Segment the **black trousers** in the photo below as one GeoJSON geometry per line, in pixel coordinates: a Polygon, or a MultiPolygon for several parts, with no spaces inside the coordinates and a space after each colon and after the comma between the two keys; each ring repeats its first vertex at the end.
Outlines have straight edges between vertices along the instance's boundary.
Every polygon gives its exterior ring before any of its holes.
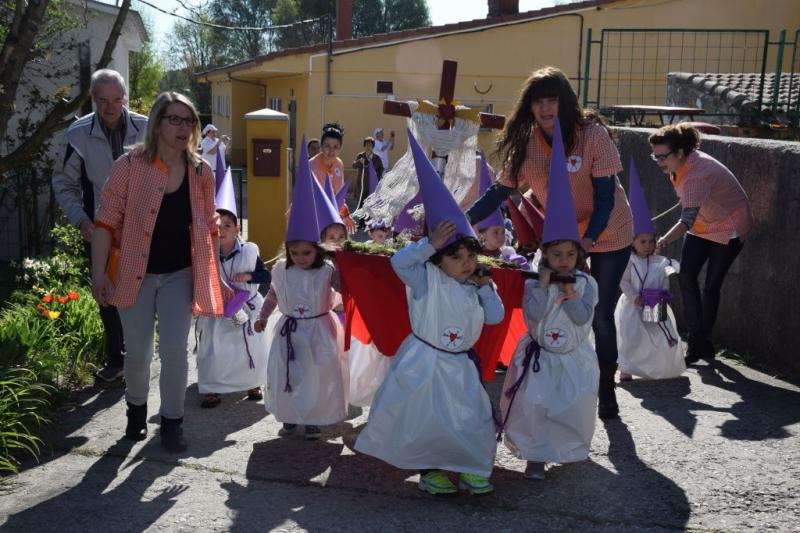
{"type": "MultiPolygon", "coordinates": [[[[105,361],[108,366],[123,368],[125,348],[122,325],[116,306],[99,306],[99,314],[104,327],[105,339],[105,361]]],[[[86,242],[85,247],[86,253],[89,259],[91,269],[91,245],[86,242]]]]}
{"type": "Polygon", "coordinates": [[[743,243],[738,237],[730,240],[726,245],[721,244],[689,234],[686,234],[682,248],[679,278],[685,318],[688,326],[690,342],[709,341],[716,320],[723,281],[731,265],[743,247],[743,243]],[[701,293],[698,276],[707,260],[708,262],[705,284],[701,293]]]}

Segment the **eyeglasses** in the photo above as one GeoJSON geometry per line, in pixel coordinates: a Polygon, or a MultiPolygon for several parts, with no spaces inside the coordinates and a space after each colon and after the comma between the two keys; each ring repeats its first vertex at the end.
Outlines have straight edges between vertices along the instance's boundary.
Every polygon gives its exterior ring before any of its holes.
{"type": "Polygon", "coordinates": [[[171,125],[176,126],[184,126],[184,125],[188,128],[193,128],[197,124],[197,120],[193,117],[189,118],[184,118],[177,115],[167,115],[162,118],[167,120],[171,125]]]}
{"type": "Polygon", "coordinates": [[[674,153],[672,150],[668,152],[663,154],[659,154],[651,153],[650,156],[653,161],[658,162],[664,162],[670,155],[674,153]]]}

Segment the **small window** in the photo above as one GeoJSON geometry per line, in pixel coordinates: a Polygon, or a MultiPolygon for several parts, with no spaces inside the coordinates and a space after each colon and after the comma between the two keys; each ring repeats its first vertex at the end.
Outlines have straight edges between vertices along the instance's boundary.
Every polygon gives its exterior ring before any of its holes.
{"type": "Polygon", "coordinates": [[[271,97],[269,101],[269,108],[275,111],[282,112],[282,98],[280,97],[271,97]]]}

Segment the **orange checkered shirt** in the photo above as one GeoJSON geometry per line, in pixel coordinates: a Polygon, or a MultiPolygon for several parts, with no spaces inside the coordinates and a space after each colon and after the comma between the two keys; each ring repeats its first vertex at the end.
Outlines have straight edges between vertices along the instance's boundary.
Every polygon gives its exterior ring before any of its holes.
{"type": "MultiPolygon", "coordinates": [[[[100,205],[95,220],[96,226],[106,228],[113,236],[121,232],[119,269],[117,276],[117,284],[109,300],[110,304],[120,307],[129,307],[135,303],[147,267],[152,235],[168,179],[168,168],[160,159],[153,163],[149,161],[139,152],[134,152],[116,160],[112,167],[110,176],[103,189],[100,205]]],[[[215,181],[210,166],[203,161],[200,175],[192,164],[188,169],[192,222],[190,230],[192,255],[193,289],[193,312],[198,315],[213,316],[223,316],[223,303],[216,260],[211,238],[218,235],[215,205],[215,181]]]]}
{"type": "Polygon", "coordinates": [[[749,201],[746,193],[734,175],[723,164],[704,152],[694,151],[688,156],[684,165],[672,181],[682,206],[686,208],[700,208],[694,224],[688,233],[721,244],[727,244],[735,232],[744,241],[755,224],[749,201]]]}
{"type": "MultiPolygon", "coordinates": [[[[594,191],[591,179],[615,175],[615,194],[614,205],[606,228],[601,234],[591,252],[607,252],[619,250],[631,245],[633,238],[633,225],[631,212],[626,194],[616,174],[623,169],[617,148],[603,126],[597,123],[591,123],[575,130],[575,145],[567,156],[567,161],[573,198],[578,219],[579,235],[585,235],[593,211],[594,191]]],[[[533,127],[527,149],[527,155],[519,174],[519,187],[528,186],[542,206],[546,206],[551,155],[551,148],[547,143],[538,127],[533,127]]],[[[502,184],[510,187],[514,187],[509,170],[501,172],[500,180],[502,184]]]]}

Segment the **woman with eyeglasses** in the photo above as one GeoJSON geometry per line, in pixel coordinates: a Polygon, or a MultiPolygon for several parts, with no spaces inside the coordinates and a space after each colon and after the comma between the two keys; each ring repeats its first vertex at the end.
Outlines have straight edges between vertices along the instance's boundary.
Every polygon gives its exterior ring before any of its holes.
{"type": "Polygon", "coordinates": [[[124,365],[128,421],[125,433],[130,440],[143,440],[147,434],[147,404],[156,319],[158,324],[161,371],[159,379],[161,428],[161,444],[168,452],[181,453],[188,447],[181,433],[188,368],[187,341],[193,313],[206,316],[223,316],[223,290],[230,291],[220,278],[218,229],[215,208],[215,183],[211,169],[195,149],[200,138],[199,117],[194,105],[184,95],[166,91],[156,99],[150,114],[144,141],[114,163],[96,215],[92,246],[92,292],[99,305],[115,305],[119,310],[127,347],[124,365]]]}
{"type": "Polygon", "coordinates": [[[651,157],[668,176],[680,200],[682,209],[679,221],[657,242],[657,250],[683,237],[679,278],[685,319],[689,329],[686,363],[691,364],[702,358],[713,359],[715,352],[711,337],[718,310],[722,284],[731,265],[743,247],[743,243],[753,226],[754,220],[747,195],[734,175],[720,162],[698,149],[700,142],[699,132],[690,125],[678,124],[663,127],[648,138],[652,149],[651,157]],[[701,296],[698,278],[702,267],[708,261],[705,285],[701,296]]]}
{"type": "Polygon", "coordinates": [[[617,177],[622,168],[618,151],[608,131],[594,113],[582,109],[565,73],[554,67],[545,67],[532,73],[525,83],[520,96],[497,141],[497,153],[504,167],[498,181],[466,212],[473,224],[483,219],[516,190],[529,187],[541,205],[546,205],[552,141],[556,120],[560,122],[582,245],[590,257],[591,273],[598,285],[599,300],[594,313],[593,326],[600,372],[598,416],[604,419],[616,418],[619,412],[614,389],[614,378],[618,357],[614,311],[619,284],[629,260],[633,235],[632,217],[626,194],[617,177]]]}

